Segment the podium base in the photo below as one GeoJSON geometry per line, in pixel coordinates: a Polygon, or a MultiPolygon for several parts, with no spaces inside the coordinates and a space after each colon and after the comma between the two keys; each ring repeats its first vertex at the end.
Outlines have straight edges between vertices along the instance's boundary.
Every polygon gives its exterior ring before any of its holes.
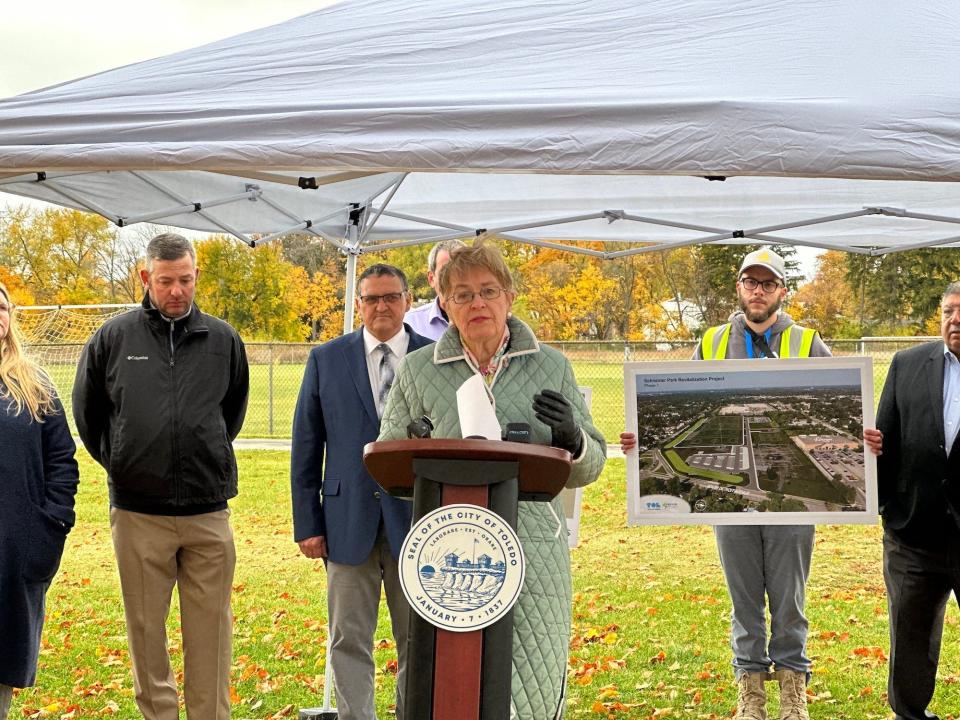
{"type": "Polygon", "coordinates": [[[338,720],[338,709],[318,708],[299,709],[299,720],[338,720]]]}

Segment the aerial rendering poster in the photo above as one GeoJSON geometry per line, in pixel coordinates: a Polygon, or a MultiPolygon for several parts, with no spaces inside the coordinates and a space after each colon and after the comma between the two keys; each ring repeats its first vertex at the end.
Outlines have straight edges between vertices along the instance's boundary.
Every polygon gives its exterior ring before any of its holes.
{"type": "Polygon", "coordinates": [[[872,361],[867,356],[766,361],[742,360],[625,363],[626,429],[637,434],[638,448],[627,455],[628,524],[782,524],[871,523],[877,522],[876,458],[863,447],[862,429],[874,426],[872,361]]]}

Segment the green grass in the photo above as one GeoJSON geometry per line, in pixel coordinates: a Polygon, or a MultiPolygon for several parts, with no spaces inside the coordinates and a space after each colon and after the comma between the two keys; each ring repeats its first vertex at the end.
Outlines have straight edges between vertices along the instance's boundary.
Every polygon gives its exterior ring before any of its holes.
{"type": "Polygon", "coordinates": [[[705,419],[705,422],[697,426],[696,432],[686,437],[681,447],[692,447],[740,445],[744,445],[743,430],[743,421],[740,415],[716,415],[705,419]]]}
{"type": "MultiPolygon", "coordinates": [[[[277,346],[286,349],[285,361],[271,364],[257,360],[265,360],[266,353],[260,348],[250,367],[251,377],[251,393],[246,419],[240,436],[245,438],[290,437],[294,410],[305,366],[296,360],[307,355],[308,346],[277,346]]],[[[572,362],[578,385],[591,387],[593,392],[592,413],[595,424],[609,441],[614,441],[625,426],[624,409],[623,365],[615,361],[616,353],[609,353],[610,362],[594,362],[575,358],[572,362]]],[[[51,362],[44,365],[53,378],[70,415],[70,398],[76,369],[74,364],[56,364],[51,362]]],[[[877,402],[889,365],[889,357],[874,357],[874,397],[877,402]]],[[[652,352],[647,359],[660,359],[652,352]]]]}
{"type": "Polygon", "coordinates": [[[703,468],[696,468],[688,465],[679,455],[675,450],[667,450],[663,454],[677,472],[687,475],[701,477],[712,480],[729,484],[740,485],[745,485],[748,481],[740,476],[716,471],[703,468]]]}
{"type": "MultiPolygon", "coordinates": [[[[271,367],[267,364],[252,364],[250,368],[251,388],[246,419],[240,436],[245,438],[290,437],[294,410],[304,371],[304,364],[275,364],[271,367]]],[[[593,387],[592,412],[596,426],[608,438],[617,438],[624,427],[623,386],[623,373],[621,365],[594,363],[579,363],[574,366],[578,384],[593,387]]],[[[71,395],[76,368],[72,365],[51,365],[46,366],[54,380],[72,422],[71,395]]]]}
{"type": "MultiPolygon", "coordinates": [[[[728,645],[729,605],[709,527],[625,527],[624,460],[611,460],[599,482],[585,489],[580,547],[572,555],[575,597],[570,662],[570,718],[688,718],[704,720],[728,717],[735,702],[728,645]]],[[[232,504],[238,556],[234,598],[235,623],[233,681],[236,693],[233,718],[269,718],[289,708],[317,706],[322,696],[325,629],[325,576],[320,563],[300,557],[290,533],[287,452],[240,452],[241,496],[232,504]]],[[[10,717],[136,719],[118,583],[113,559],[103,472],[83,455],[77,526],[68,541],[63,567],[49,593],[38,687],[19,693],[10,717]]],[[[887,621],[881,569],[881,530],[875,526],[828,526],[819,528],[807,602],[811,624],[809,653],[814,660],[812,719],[870,720],[889,717],[883,698],[886,683],[887,621]]],[[[960,705],[960,614],[954,604],[948,610],[937,693],[932,708],[947,719],[960,705]]],[[[385,609],[375,638],[384,646],[376,652],[378,714],[388,719],[395,681],[387,665],[394,656],[385,609]]],[[[182,657],[175,606],[169,625],[172,660],[179,673],[182,657]]]]}
{"type": "Polygon", "coordinates": [[[693,425],[682,432],[663,446],[665,449],[675,447],[680,443],[684,441],[702,425],[707,421],[707,418],[702,418],[693,425]]]}

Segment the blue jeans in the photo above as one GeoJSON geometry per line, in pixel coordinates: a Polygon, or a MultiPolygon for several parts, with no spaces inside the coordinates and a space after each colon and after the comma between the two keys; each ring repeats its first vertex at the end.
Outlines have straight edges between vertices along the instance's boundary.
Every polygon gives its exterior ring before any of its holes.
{"type": "Polygon", "coordinates": [[[804,615],[805,586],[809,575],[815,529],[813,525],[791,526],[716,526],[715,532],[718,549],[733,607],[731,645],[733,652],[733,665],[737,678],[747,672],[767,673],[774,669],[784,669],[803,673],[809,677],[811,663],[806,654],[808,623],[804,615]],[[769,643],[765,614],[767,598],[771,617],[769,643]]]}

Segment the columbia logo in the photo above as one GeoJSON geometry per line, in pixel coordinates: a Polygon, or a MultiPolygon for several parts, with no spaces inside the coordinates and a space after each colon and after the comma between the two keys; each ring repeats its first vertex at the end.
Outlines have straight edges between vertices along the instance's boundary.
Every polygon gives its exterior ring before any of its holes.
{"type": "Polygon", "coordinates": [[[128,355],[126,359],[129,361],[142,361],[150,359],[148,356],[134,355],[128,355]]]}

